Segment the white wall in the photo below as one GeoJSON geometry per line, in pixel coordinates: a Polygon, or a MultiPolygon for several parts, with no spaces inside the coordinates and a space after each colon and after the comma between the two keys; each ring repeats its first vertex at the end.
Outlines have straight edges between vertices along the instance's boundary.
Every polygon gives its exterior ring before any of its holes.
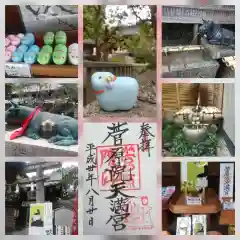
{"type": "Polygon", "coordinates": [[[71,210],[65,209],[64,208],[62,209],[56,210],[55,215],[55,225],[68,226],[70,226],[71,228],[72,224],[73,212],[71,210]]]}
{"type": "Polygon", "coordinates": [[[224,119],[223,128],[235,146],[235,86],[236,85],[228,83],[230,84],[224,84],[224,89],[223,108],[223,115],[224,119]]]}

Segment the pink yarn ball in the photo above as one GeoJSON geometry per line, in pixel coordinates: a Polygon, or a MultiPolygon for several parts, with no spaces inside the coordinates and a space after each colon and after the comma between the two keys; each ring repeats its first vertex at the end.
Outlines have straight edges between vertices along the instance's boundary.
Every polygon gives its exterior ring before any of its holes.
{"type": "Polygon", "coordinates": [[[12,53],[16,51],[16,46],[12,45],[11,45],[7,47],[6,50],[11,52],[12,53]]]}
{"type": "Polygon", "coordinates": [[[5,62],[9,62],[11,60],[12,54],[10,51],[5,51],[5,62]]]}
{"type": "Polygon", "coordinates": [[[10,42],[11,41],[7,38],[5,38],[5,47],[8,46],[9,46],[10,42]]]}
{"type": "Polygon", "coordinates": [[[10,40],[14,40],[12,39],[16,38],[16,36],[12,34],[10,35],[9,35],[6,37],[10,40]]]}
{"type": "Polygon", "coordinates": [[[21,38],[16,37],[12,39],[11,42],[12,45],[16,46],[20,45],[21,40],[19,39],[21,38]]]}

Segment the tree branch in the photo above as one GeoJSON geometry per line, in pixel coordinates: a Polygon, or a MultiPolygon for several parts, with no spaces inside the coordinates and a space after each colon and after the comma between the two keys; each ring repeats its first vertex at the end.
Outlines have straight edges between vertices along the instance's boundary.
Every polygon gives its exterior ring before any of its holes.
{"type": "Polygon", "coordinates": [[[139,22],[144,23],[148,22],[150,20],[148,19],[143,19],[140,17],[135,9],[137,6],[141,6],[139,5],[130,5],[129,7],[134,15],[137,19],[139,22]]]}

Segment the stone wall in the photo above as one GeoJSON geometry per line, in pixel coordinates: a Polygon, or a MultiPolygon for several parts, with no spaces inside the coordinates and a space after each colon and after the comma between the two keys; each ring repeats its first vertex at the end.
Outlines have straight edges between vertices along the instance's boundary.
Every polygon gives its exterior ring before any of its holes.
{"type": "Polygon", "coordinates": [[[44,32],[48,31],[67,30],[78,30],[78,5],[51,5],[53,6],[45,5],[20,5],[20,8],[24,24],[27,32],[44,32]]]}
{"type": "Polygon", "coordinates": [[[207,20],[211,20],[220,24],[235,24],[235,10],[234,6],[228,7],[217,6],[201,7],[193,7],[189,6],[185,7],[177,5],[175,6],[168,5],[170,6],[163,6],[162,11],[162,19],[163,23],[177,23],[200,24],[202,23],[202,19],[207,20]]]}

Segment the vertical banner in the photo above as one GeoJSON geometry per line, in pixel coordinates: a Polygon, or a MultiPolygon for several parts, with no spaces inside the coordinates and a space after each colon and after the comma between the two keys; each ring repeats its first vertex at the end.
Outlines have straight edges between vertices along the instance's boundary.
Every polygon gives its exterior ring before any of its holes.
{"type": "Polygon", "coordinates": [[[219,199],[222,203],[224,199],[228,199],[229,202],[229,199],[232,203],[233,199],[233,195],[234,177],[234,163],[220,163],[220,178],[219,195],[219,199]]]}
{"type": "Polygon", "coordinates": [[[72,230],[72,235],[78,235],[78,190],[76,190],[75,195],[73,206],[73,215],[72,230]]]}
{"type": "Polygon", "coordinates": [[[156,123],[138,123],[117,122],[113,123],[84,123],[84,137],[85,151],[84,160],[85,164],[84,201],[84,234],[115,235],[127,234],[134,235],[156,235],[156,219],[157,209],[156,204],[157,194],[156,190],[157,178],[156,179],[157,167],[156,136],[156,123]]]}
{"type": "Polygon", "coordinates": [[[30,204],[30,210],[29,229],[29,235],[53,235],[53,222],[52,203],[50,202],[45,202],[47,203],[42,203],[30,204]]]}

